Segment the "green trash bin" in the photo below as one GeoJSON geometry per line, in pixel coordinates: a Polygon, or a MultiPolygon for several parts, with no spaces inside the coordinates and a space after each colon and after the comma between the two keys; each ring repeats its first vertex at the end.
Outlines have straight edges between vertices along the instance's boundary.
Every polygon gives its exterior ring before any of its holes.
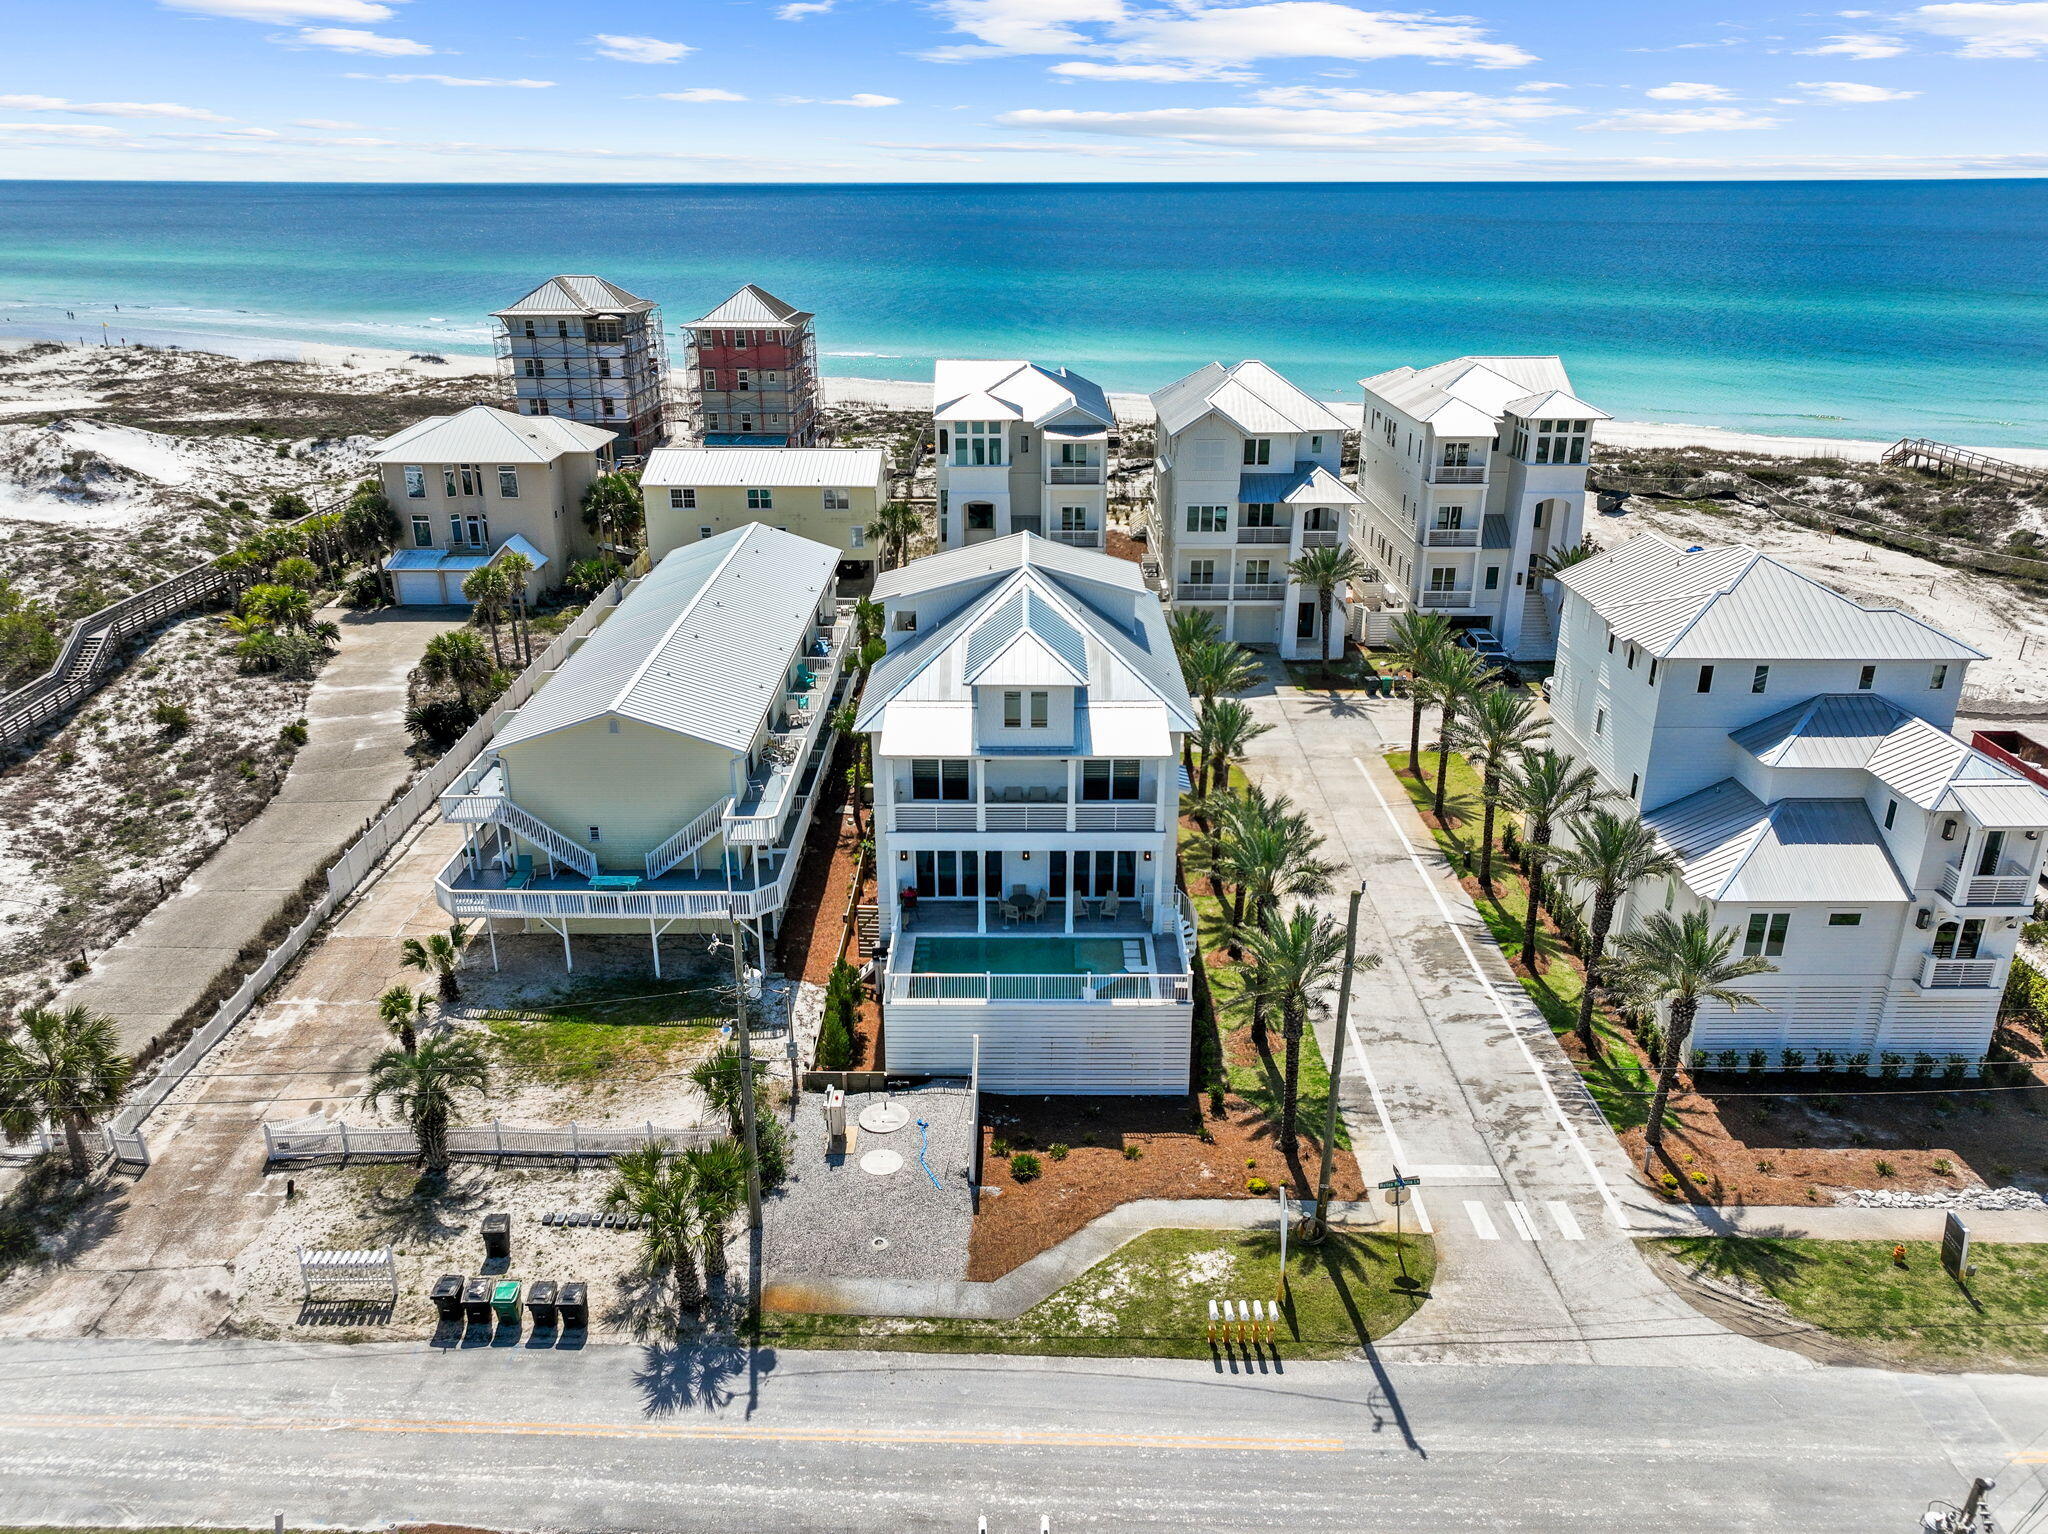
{"type": "Polygon", "coordinates": [[[497,1321],[517,1326],[521,1320],[521,1305],[522,1283],[516,1280],[501,1280],[492,1287],[492,1307],[497,1321]]]}

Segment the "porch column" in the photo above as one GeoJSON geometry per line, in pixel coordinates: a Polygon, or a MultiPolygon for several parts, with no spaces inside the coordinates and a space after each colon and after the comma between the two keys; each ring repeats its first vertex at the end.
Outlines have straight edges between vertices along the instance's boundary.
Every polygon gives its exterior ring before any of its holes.
{"type": "Polygon", "coordinates": [[[573,956],[567,924],[567,920],[565,917],[560,928],[564,947],[565,969],[573,973],[573,956]]]}
{"type": "Polygon", "coordinates": [[[487,914],[485,918],[485,923],[494,972],[498,971],[500,967],[495,932],[494,918],[487,914]]]}
{"type": "MultiPolygon", "coordinates": [[[[1064,929],[1067,934],[1072,934],[1075,929],[1076,895],[1076,873],[1074,852],[1070,848],[1065,851],[1067,862],[1067,879],[1068,889],[1063,898],[1064,929]]],[[[1048,878],[1050,865],[1048,862],[1048,878]]]]}
{"type": "Polygon", "coordinates": [[[1077,805],[1078,799],[1079,759],[1071,757],[1066,760],[1067,774],[1067,786],[1066,831],[1073,832],[1076,828],[1077,805]]]}
{"type": "Polygon", "coordinates": [[[657,979],[662,977],[659,937],[655,918],[651,913],[648,919],[654,974],[657,979]]]}
{"type": "Polygon", "coordinates": [[[974,762],[973,791],[975,798],[975,828],[981,832],[986,833],[986,760],[977,758],[974,762]]]}
{"type": "Polygon", "coordinates": [[[987,901],[986,858],[982,850],[977,848],[970,854],[976,862],[977,882],[977,934],[985,934],[987,930],[987,901]]]}

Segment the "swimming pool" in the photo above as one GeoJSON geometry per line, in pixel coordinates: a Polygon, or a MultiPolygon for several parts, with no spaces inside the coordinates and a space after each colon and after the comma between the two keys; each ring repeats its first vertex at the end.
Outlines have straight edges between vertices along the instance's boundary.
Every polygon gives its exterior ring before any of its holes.
{"type": "Polygon", "coordinates": [[[1124,940],[1057,936],[981,937],[916,936],[910,972],[918,974],[1008,974],[1012,975],[1119,974],[1125,972],[1124,940]]]}

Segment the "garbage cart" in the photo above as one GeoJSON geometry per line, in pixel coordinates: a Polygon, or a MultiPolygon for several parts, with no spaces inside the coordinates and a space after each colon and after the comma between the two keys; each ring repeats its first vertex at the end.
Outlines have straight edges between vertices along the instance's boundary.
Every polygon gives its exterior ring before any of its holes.
{"type": "Polygon", "coordinates": [[[511,1216],[504,1213],[492,1213],[484,1216],[482,1223],[482,1235],[485,1258],[509,1260],[511,1254],[511,1216]]]}
{"type": "Polygon", "coordinates": [[[517,1326],[521,1320],[521,1301],[522,1283],[516,1280],[500,1280],[493,1285],[491,1297],[491,1307],[499,1323],[517,1326]]]}
{"type": "Polygon", "coordinates": [[[588,1327],[587,1285],[582,1282],[564,1282],[559,1287],[557,1304],[561,1326],[566,1330],[582,1330],[588,1327]]]}
{"type": "Polygon", "coordinates": [[[487,1278],[477,1277],[469,1281],[463,1292],[463,1308],[465,1320],[471,1324],[488,1324],[491,1316],[491,1282],[487,1278]]]}
{"type": "Polygon", "coordinates": [[[430,1295],[439,1319],[446,1321],[460,1319],[463,1314],[463,1300],[467,1277],[460,1274],[443,1274],[431,1289],[430,1295]]]}
{"type": "Polygon", "coordinates": [[[528,1285],[526,1304],[536,1330],[552,1329],[556,1326],[558,1317],[558,1286],[555,1281],[541,1280],[528,1285]]]}

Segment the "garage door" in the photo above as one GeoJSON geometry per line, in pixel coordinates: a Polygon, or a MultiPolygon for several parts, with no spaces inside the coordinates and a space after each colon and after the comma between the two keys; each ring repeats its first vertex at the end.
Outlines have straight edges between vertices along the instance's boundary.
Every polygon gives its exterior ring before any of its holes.
{"type": "Polygon", "coordinates": [[[441,605],[443,601],[441,575],[435,571],[395,571],[396,600],[401,605],[441,605]]]}
{"type": "Polygon", "coordinates": [[[1239,606],[1234,612],[1234,640],[1244,644],[1271,644],[1276,642],[1278,607],[1253,607],[1239,606]]]}

